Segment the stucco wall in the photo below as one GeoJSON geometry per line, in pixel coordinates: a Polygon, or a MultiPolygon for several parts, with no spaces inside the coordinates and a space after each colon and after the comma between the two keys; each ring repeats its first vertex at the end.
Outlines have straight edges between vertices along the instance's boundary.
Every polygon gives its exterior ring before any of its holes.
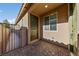
{"type": "MultiPolygon", "coordinates": [[[[67,20],[68,16],[67,18],[68,14],[68,6],[69,5],[65,4],[61,6],[60,6],[54,10],[53,10],[50,12],[46,14],[46,15],[54,13],[55,12],[57,12],[58,17],[57,26],[57,31],[53,32],[55,31],[45,31],[43,28],[43,32],[42,35],[43,33],[43,38],[50,40],[52,40],[56,42],[56,41],[60,43],[64,43],[66,45],[70,44],[69,43],[69,33],[68,22],[68,18],[67,20]]],[[[41,19],[42,21],[40,22],[43,22],[43,19],[41,19]]],[[[44,29],[44,24],[43,27],[44,29]]],[[[44,15],[44,16],[45,16],[45,15],[44,15]]]]}
{"type": "Polygon", "coordinates": [[[28,13],[26,13],[24,17],[17,23],[16,27],[20,27],[19,28],[23,27],[27,27],[28,29],[28,13]]]}

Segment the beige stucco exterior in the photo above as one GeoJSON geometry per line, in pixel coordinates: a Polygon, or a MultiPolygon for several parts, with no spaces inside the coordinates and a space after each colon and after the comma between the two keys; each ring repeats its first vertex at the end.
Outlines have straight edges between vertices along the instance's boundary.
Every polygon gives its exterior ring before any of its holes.
{"type": "MultiPolygon", "coordinates": [[[[63,4],[65,5],[60,6],[54,10],[53,10],[49,13],[45,15],[44,16],[55,13],[56,11],[57,15],[57,31],[44,30],[44,25],[40,25],[43,27],[42,31],[43,29],[42,33],[43,31],[42,35],[43,33],[43,38],[50,40],[52,40],[56,42],[56,41],[60,43],[63,43],[67,45],[69,44],[69,33],[68,20],[68,4],[63,4]]],[[[43,20],[44,20],[42,16],[42,19],[40,19],[43,24],[43,20]]]]}
{"type": "Polygon", "coordinates": [[[23,27],[27,27],[28,29],[28,11],[23,18],[17,23],[16,27],[21,27],[19,28],[23,27]]]}

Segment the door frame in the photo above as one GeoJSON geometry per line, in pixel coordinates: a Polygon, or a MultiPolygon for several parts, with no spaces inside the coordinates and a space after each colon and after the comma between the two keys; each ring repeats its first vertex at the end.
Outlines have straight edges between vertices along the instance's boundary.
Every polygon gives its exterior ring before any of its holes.
{"type": "Polygon", "coordinates": [[[40,17],[37,15],[33,13],[30,13],[30,11],[28,17],[29,15],[29,35],[28,44],[31,44],[39,40],[40,40],[39,37],[39,30],[40,32],[39,27],[39,23],[40,17]],[[38,38],[32,41],[31,40],[31,26],[30,22],[31,24],[30,14],[34,15],[34,16],[38,17],[37,31],[38,33],[37,34],[38,38]]]}

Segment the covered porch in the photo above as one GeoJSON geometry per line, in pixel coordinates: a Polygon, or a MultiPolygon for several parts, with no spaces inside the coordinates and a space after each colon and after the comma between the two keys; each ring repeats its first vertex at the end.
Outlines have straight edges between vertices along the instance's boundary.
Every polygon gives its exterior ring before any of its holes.
{"type": "Polygon", "coordinates": [[[59,45],[68,49],[68,50],[74,52],[72,53],[77,53],[77,28],[76,23],[77,25],[77,18],[76,20],[77,16],[77,12],[76,14],[77,9],[76,8],[76,4],[70,4],[54,3],[50,3],[52,4],[46,3],[42,3],[44,4],[38,3],[39,4],[34,3],[36,4],[24,4],[19,16],[18,17],[17,19],[19,19],[15,22],[17,23],[25,16],[23,15],[28,15],[28,20],[27,18],[28,22],[28,44],[33,44],[35,42],[39,41],[40,39],[44,39],[52,42],[52,41],[56,43],[56,45],[59,45]]]}
{"type": "Polygon", "coordinates": [[[29,26],[30,28],[29,33],[30,33],[29,42],[32,43],[38,41],[40,39],[42,39],[47,40],[52,42],[53,40],[54,44],[55,44],[62,47],[66,48],[73,53],[70,54],[74,54],[77,55],[77,48],[78,50],[77,46],[77,42],[78,44],[77,39],[77,12],[76,14],[77,10],[77,5],[75,4],[63,4],[61,3],[57,4],[59,3],[55,4],[57,3],[53,3],[51,4],[33,4],[30,8],[28,12],[29,14],[29,26]]]}

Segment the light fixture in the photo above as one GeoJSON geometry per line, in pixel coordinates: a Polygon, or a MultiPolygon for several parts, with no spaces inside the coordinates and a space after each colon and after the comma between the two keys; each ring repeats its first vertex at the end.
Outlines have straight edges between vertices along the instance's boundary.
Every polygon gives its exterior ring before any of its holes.
{"type": "Polygon", "coordinates": [[[47,6],[49,5],[45,5],[45,8],[49,7],[47,6]]]}

